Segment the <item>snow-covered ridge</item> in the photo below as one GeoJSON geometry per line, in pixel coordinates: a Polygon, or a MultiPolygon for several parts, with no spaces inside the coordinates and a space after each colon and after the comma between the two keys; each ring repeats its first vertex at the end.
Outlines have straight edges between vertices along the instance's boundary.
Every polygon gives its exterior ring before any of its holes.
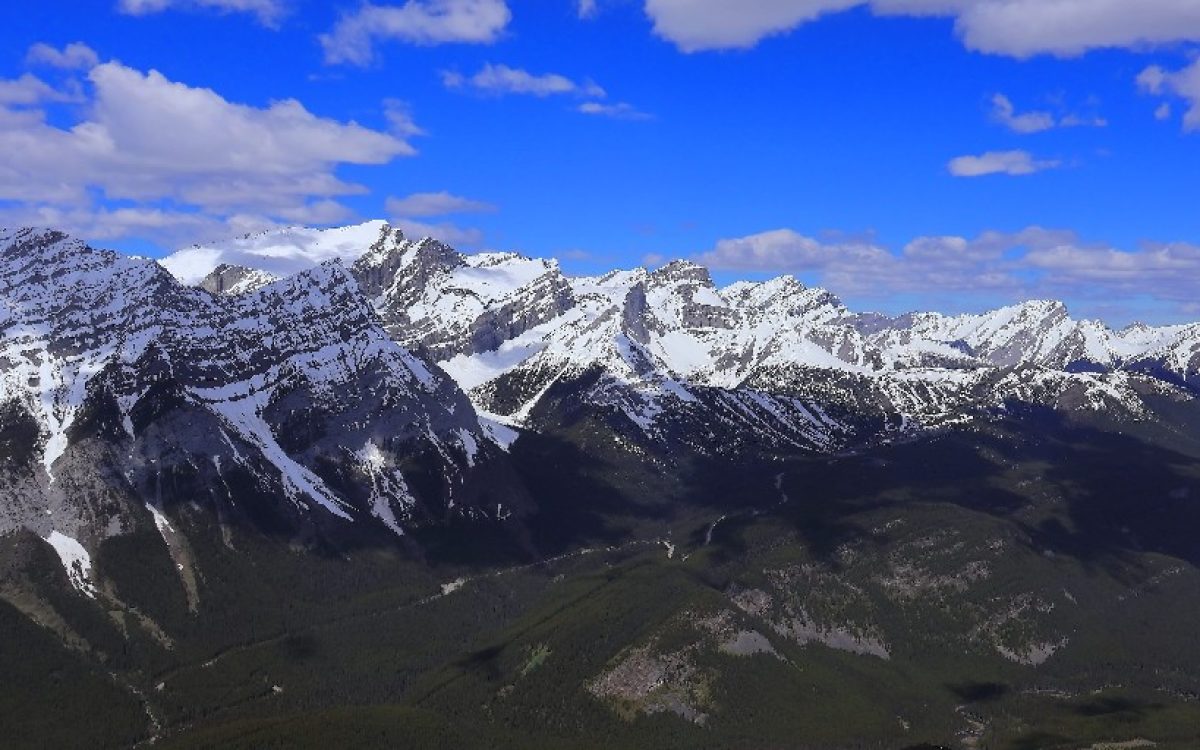
{"type": "MultiPolygon", "coordinates": [[[[731,418],[760,430],[802,433],[801,444],[826,443],[856,415],[868,414],[904,425],[943,423],[976,408],[998,406],[1012,398],[1141,413],[1140,389],[1200,387],[1200,325],[1113,330],[1097,321],[1075,321],[1059,301],[1032,301],[977,315],[911,314],[894,318],[852,312],[827,290],[808,288],[790,276],[717,288],[704,267],[680,260],[656,270],[636,269],[585,278],[566,278],[556,262],[495,253],[464,255],[433,239],[413,241],[380,222],[353,228],[352,235],[376,234],[361,250],[351,270],[397,342],[428,351],[493,417],[532,426],[539,402],[559,384],[598,370],[602,375],[578,400],[623,414],[640,429],[652,435],[660,423],[689,413],[692,424],[731,418]]],[[[296,229],[255,241],[265,247],[283,247],[296,229]]]]}

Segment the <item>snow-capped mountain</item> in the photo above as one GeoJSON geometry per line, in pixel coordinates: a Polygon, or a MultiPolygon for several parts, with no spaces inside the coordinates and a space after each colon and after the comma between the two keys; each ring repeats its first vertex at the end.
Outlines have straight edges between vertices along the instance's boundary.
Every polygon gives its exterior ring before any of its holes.
{"type": "MultiPolygon", "coordinates": [[[[310,248],[342,247],[345,237],[375,236],[362,246],[350,270],[397,342],[429,353],[470,394],[478,409],[511,425],[537,429],[552,426],[582,411],[597,414],[652,440],[684,441],[700,450],[738,449],[744,439],[779,446],[831,449],[895,432],[964,422],[1002,409],[1011,401],[1114,412],[1124,418],[1146,418],[1146,393],[1191,399],[1200,385],[1200,325],[1112,330],[1099,322],[1074,320],[1060,302],[1033,301],[977,315],[912,314],[895,318],[852,312],[826,290],[809,288],[790,277],[717,288],[705,268],[680,260],[656,270],[636,269],[587,278],[566,278],[556,262],[495,253],[466,256],[433,239],[413,241],[380,222],[322,233],[290,229],[249,241],[278,255],[302,256],[310,248]],[[305,241],[285,250],[293,236],[305,241]]],[[[247,259],[244,241],[202,250],[210,257],[247,259]]],[[[234,293],[262,282],[244,268],[219,288],[234,293]]]]}
{"type": "Polygon", "coordinates": [[[555,318],[575,305],[571,288],[556,262],[529,259],[510,253],[484,253],[466,256],[431,238],[411,242],[398,230],[383,226],[377,239],[353,265],[352,271],[398,342],[410,348],[421,348],[440,360],[456,355],[473,355],[491,351],[533,327],[555,318]]]}
{"type": "MultiPolygon", "coordinates": [[[[632,534],[666,534],[669,557],[685,536],[707,547],[728,501],[744,519],[789,501],[784,485],[797,466],[830,468],[836,478],[884,456],[920,456],[893,476],[920,476],[945,444],[986,452],[988,435],[1022,444],[1050,411],[1086,415],[1059,433],[1128,450],[1138,432],[1193,445],[1200,393],[1200,325],[1112,330],[1097,322],[1073,320],[1060,303],[1034,301],[978,315],[913,314],[897,317],[852,312],[835,295],[788,278],[718,287],[704,267],[688,262],[568,278],[556,263],[502,252],[465,255],[433,239],[412,240],[382,222],[338,230],[286,230],[187,251],[193,261],[180,273],[177,256],[162,263],[95,249],[52,230],[0,230],[0,562],[0,599],[72,644],[79,640],[67,622],[129,623],[171,649],[168,631],[144,612],[172,596],[176,636],[206,617],[221,624],[228,591],[257,598],[264,589],[228,579],[282,566],[290,583],[319,557],[334,581],[375,575],[372,559],[404,560],[401,570],[426,578],[419,602],[439,601],[463,584],[436,580],[496,559],[560,561],[599,549],[658,543],[632,534]],[[323,552],[297,563],[295,550],[323,552]],[[680,534],[663,524],[678,512],[680,534]]],[[[1149,494],[1182,503],[1194,478],[1160,469],[1179,456],[1138,457],[1144,478],[1161,472],[1149,494]]],[[[1015,496],[1057,507],[1063,500],[1037,477],[1059,445],[1042,446],[1015,496]]],[[[268,645],[290,633],[291,601],[270,616],[268,645]]],[[[1111,521],[1124,543],[1141,544],[1128,533],[1138,506],[1111,521]]],[[[373,597],[355,612],[395,611],[400,600],[373,597]]],[[[357,621],[334,604],[333,623],[357,621]]],[[[479,599],[480,606],[507,608],[500,599],[479,599]]],[[[1092,469],[1067,474],[1069,485],[1092,469]]]]}
{"type": "Polygon", "coordinates": [[[337,230],[287,230],[236,240],[227,247],[191,248],[160,263],[97,250],[50,230],[1,231],[0,239],[0,476],[7,501],[0,511],[0,532],[32,531],[55,548],[77,589],[94,596],[90,555],[104,539],[153,526],[183,571],[188,563],[179,529],[204,516],[227,528],[243,524],[298,538],[393,535],[458,518],[492,522],[522,515],[532,504],[505,451],[521,430],[555,432],[583,424],[602,425],[618,446],[684,455],[735,456],[741,452],[838,451],[888,437],[988,420],[1015,403],[1105,413],[1117,420],[1155,420],[1157,405],[1200,395],[1200,325],[1112,330],[1098,322],[1073,320],[1061,303],[1037,300],[978,315],[913,314],[894,318],[852,312],[830,293],[787,277],[717,288],[705,268],[688,262],[569,279],[555,262],[502,253],[464,255],[433,239],[412,240],[380,221],[337,230]]]}
{"type": "Polygon", "coordinates": [[[453,517],[497,519],[522,510],[527,500],[502,451],[482,428],[466,396],[443,372],[394,343],[348,270],[336,262],[320,265],[240,295],[218,295],[181,284],[157,263],[93,249],[56,231],[0,231],[0,433],[3,437],[0,533],[25,528],[50,541],[84,586],[87,551],[104,539],[153,522],[171,547],[169,529],[196,512],[215,516],[223,526],[245,524],[301,538],[323,528],[340,535],[373,533],[403,535],[408,528],[453,517]]]}

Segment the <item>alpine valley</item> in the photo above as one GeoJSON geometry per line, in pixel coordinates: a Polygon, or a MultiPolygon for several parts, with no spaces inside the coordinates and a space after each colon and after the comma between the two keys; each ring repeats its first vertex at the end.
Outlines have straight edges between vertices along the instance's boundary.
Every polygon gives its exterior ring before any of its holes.
{"type": "Polygon", "coordinates": [[[1036,300],[978,315],[860,313],[790,277],[717,287],[704,267],[685,261],[588,277],[567,277],[556,262],[503,253],[471,254],[373,222],[336,230],[286,229],[181,250],[159,262],[96,249],[52,229],[0,229],[0,674],[4,747],[887,748],[1195,748],[1200,740],[1200,325],[1113,328],[1072,318],[1062,303],[1036,300]]]}

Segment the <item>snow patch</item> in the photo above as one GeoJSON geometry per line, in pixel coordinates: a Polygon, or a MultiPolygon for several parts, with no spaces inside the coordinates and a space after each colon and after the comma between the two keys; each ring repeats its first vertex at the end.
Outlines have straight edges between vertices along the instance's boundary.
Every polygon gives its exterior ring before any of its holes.
{"type": "Polygon", "coordinates": [[[72,585],[78,590],[91,598],[95,598],[96,590],[90,579],[92,565],[90,555],[80,542],[57,531],[52,531],[45,539],[53,548],[58,555],[72,585]]]}
{"type": "Polygon", "coordinates": [[[469,467],[474,467],[479,450],[479,446],[473,434],[468,430],[460,428],[457,432],[460,443],[465,452],[467,462],[469,467]]]}
{"type": "Polygon", "coordinates": [[[146,502],[145,506],[152,516],[156,527],[165,539],[167,533],[174,533],[174,530],[166,516],[156,507],[151,502],[146,502]]]}
{"type": "Polygon", "coordinates": [[[519,431],[502,422],[499,416],[477,410],[479,423],[486,436],[494,443],[507,452],[520,435],[519,431]]]}

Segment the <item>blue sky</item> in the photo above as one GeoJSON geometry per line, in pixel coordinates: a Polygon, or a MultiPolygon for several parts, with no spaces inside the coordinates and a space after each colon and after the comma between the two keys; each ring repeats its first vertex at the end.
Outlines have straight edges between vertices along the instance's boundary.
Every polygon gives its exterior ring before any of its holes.
{"type": "Polygon", "coordinates": [[[1194,0],[1076,3],[1059,0],[782,0],[382,0],[375,4],[292,0],[44,0],[4,4],[0,13],[0,223],[59,225],[102,245],[150,254],[281,224],[342,224],[379,216],[471,249],[495,248],[560,258],[570,272],[589,272],[685,256],[708,263],[720,281],[788,273],[827,286],[856,306],[896,312],[914,308],[973,310],[1032,297],[1063,296],[1078,315],[1166,322],[1200,319],[1200,190],[1200,10],[1194,0]]]}

